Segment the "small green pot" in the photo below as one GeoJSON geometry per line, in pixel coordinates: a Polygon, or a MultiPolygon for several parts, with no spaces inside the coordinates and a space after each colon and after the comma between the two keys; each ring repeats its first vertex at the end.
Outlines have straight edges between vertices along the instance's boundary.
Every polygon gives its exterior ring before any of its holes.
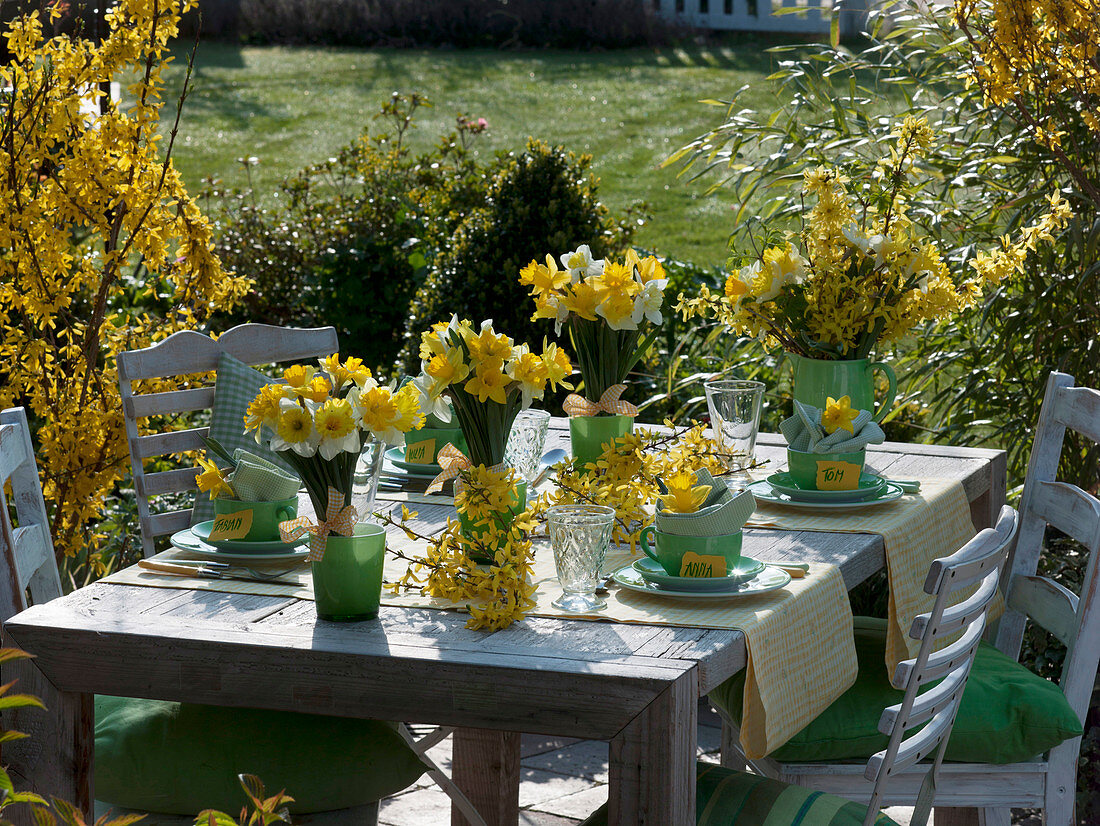
{"type": "Polygon", "coordinates": [[[603,446],[631,432],[633,428],[634,417],[625,415],[615,416],[574,416],[569,419],[572,454],[582,467],[594,465],[604,451],[603,446]]]}
{"type": "Polygon", "coordinates": [[[793,365],[793,395],[795,400],[821,409],[825,409],[828,396],[837,399],[849,395],[852,409],[873,411],[875,421],[880,422],[893,405],[897,388],[896,376],[890,366],[881,362],[872,362],[868,359],[840,360],[812,359],[789,353],[787,357],[793,365]],[[886,395],[876,407],[874,396],[874,373],[877,369],[887,378],[888,388],[886,395]]]}
{"type": "Polygon", "coordinates": [[[251,525],[245,536],[239,538],[245,541],[255,541],[260,542],[275,541],[280,538],[278,526],[280,522],[291,520],[297,516],[297,497],[291,497],[283,500],[260,501],[248,502],[235,499],[217,498],[213,500],[215,517],[215,524],[212,528],[217,528],[220,517],[251,511],[251,525]]]}
{"type": "Polygon", "coordinates": [[[404,461],[415,464],[437,464],[439,451],[447,444],[454,444],[464,455],[470,455],[464,435],[460,427],[437,428],[425,427],[405,434],[405,446],[404,461]]]}
{"type": "Polygon", "coordinates": [[[321,619],[332,621],[360,621],[377,617],[380,603],[386,540],[384,528],[372,523],[358,523],[353,536],[329,535],[324,555],[320,561],[311,563],[315,602],[318,615],[321,619]]]}
{"type": "Polygon", "coordinates": [[[790,474],[797,487],[804,490],[854,490],[858,488],[860,477],[865,462],[866,450],[847,453],[812,453],[792,450],[788,447],[787,452],[788,467],[790,474]]]}
{"type": "MultiPolygon", "coordinates": [[[[508,509],[499,513],[498,517],[501,527],[510,526],[516,516],[523,512],[526,508],[527,498],[527,481],[519,481],[509,502],[508,509]]],[[[488,532],[489,528],[484,525],[475,525],[463,512],[459,511],[460,528],[462,535],[469,539],[478,539],[488,532]]],[[[470,558],[475,562],[486,564],[494,562],[494,556],[490,554],[470,553],[470,558]]],[[[455,479],[456,495],[461,479],[455,479]]]]}
{"type": "Polygon", "coordinates": [[[664,533],[650,525],[642,529],[640,536],[640,544],[644,553],[659,564],[670,576],[703,578],[726,576],[740,561],[744,533],[713,536],[692,536],[664,533]],[[649,544],[651,536],[655,543],[649,544]]]}

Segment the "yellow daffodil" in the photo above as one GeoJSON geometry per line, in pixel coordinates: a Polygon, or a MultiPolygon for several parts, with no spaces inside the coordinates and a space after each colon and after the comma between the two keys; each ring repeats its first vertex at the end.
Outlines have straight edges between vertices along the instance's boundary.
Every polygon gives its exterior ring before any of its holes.
{"type": "Polygon", "coordinates": [[[682,471],[670,477],[664,482],[668,492],[657,497],[666,510],[675,513],[696,513],[712,491],[710,485],[694,485],[696,475],[689,471],[682,471]]]}
{"type": "Polygon", "coordinates": [[[621,293],[609,293],[596,309],[596,313],[604,318],[610,328],[614,330],[624,330],[637,329],[639,321],[635,319],[635,300],[630,294],[621,293]]]}
{"type": "Polygon", "coordinates": [[[546,344],[544,340],[544,347],[542,358],[548,380],[552,387],[561,386],[571,390],[573,386],[564,380],[573,373],[573,368],[567,353],[554,343],[546,344]]]}
{"type": "Polygon", "coordinates": [[[484,322],[480,334],[467,338],[466,343],[469,349],[471,359],[476,363],[488,363],[494,360],[504,361],[511,357],[513,346],[512,339],[505,335],[497,335],[493,330],[490,322],[484,322]]]}
{"type": "Polygon", "coordinates": [[[231,498],[235,496],[235,492],[225,478],[222,471],[212,462],[199,457],[197,461],[202,469],[196,476],[196,483],[200,491],[209,492],[210,498],[214,499],[221,495],[231,498]]]}
{"type": "Polygon", "coordinates": [[[289,386],[297,388],[303,387],[308,384],[316,372],[316,368],[308,365],[297,364],[285,369],[283,373],[283,378],[289,386]]]}
{"type": "Polygon", "coordinates": [[[510,363],[507,368],[507,375],[519,385],[523,401],[521,405],[525,408],[529,407],[534,399],[542,399],[548,376],[547,368],[542,358],[535,354],[530,353],[526,345],[521,345],[522,349],[515,360],[510,363]]]}
{"type": "Polygon", "coordinates": [[[600,302],[600,294],[590,281],[582,281],[572,286],[565,294],[562,301],[568,311],[575,314],[581,318],[591,321],[597,321],[596,309],[600,302]]]}
{"type": "Polygon", "coordinates": [[[268,384],[261,388],[257,396],[248,406],[244,419],[245,430],[254,431],[256,441],[260,444],[261,434],[261,429],[265,426],[271,429],[275,428],[279,413],[280,400],[286,397],[290,390],[286,385],[268,384]]]}
{"type": "Polygon", "coordinates": [[[533,261],[520,272],[520,283],[531,286],[533,295],[541,297],[552,295],[558,292],[570,283],[570,275],[568,271],[561,271],[551,255],[547,254],[545,260],[545,266],[533,261]]]}
{"type": "Polygon", "coordinates": [[[331,376],[333,387],[332,393],[338,393],[345,383],[353,382],[361,386],[371,375],[370,369],[366,367],[361,359],[353,357],[342,363],[339,359],[339,354],[333,354],[319,361],[320,367],[331,376]]]}
{"type": "Polygon", "coordinates": [[[637,271],[640,282],[644,285],[648,285],[651,281],[667,281],[667,275],[665,269],[659,260],[654,256],[647,256],[638,263],[637,267],[637,271]]]}
{"type": "Polygon", "coordinates": [[[612,262],[606,262],[602,274],[590,280],[600,297],[601,301],[605,301],[610,297],[623,297],[632,298],[640,291],[642,286],[634,277],[633,267],[612,262]]]}
{"type": "Polygon", "coordinates": [[[501,371],[502,362],[480,364],[475,374],[464,386],[464,390],[471,395],[477,397],[480,402],[484,403],[490,399],[495,402],[502,405],[507,403],[507,387],[509,383],[509,377],[501,371]]]}
{"type": "Polygon", "coordinates": [[[837,400],[831,397],[827,397],[827,403],[821,417],[821,424],[826,433],[831,434],[840,428],[854,434],[853,423],[859,414],[859,410],[851,409],[850,396],[844,396],[837,400]]]}
{"type": "Polygon", "coordinates": [[[328,379],[322,375],[315,375],[307,384],[297,389],[297,394],[315,403],[321,403],[328,399],[332,387],[328,379]]]}
{"type": "Polygon", "coordinates": [[[463,382],[470,373],[470,367],[465,363],[461,349],[457,348],[452,348],[442,353],[432,356],[423,366],[424,373],[431,377],[440,390],[445,387],[463,382]]]}
{"type": "Polygon", "coordinates": [[[425,419],[425,415],[422,411],[419,402],[419,392],[413,384],[407,384],[394,394],[394,401],[398,414],[393,426],[403,434],[423,426],[425,419]]]}

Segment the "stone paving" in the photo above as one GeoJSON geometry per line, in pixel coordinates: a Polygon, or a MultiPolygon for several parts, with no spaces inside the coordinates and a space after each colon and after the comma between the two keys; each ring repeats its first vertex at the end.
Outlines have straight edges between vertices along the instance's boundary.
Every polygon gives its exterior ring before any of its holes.
{"type": "MultiPolygon", "coordinates": [[[[601,741],[523,735],[522,746],[519,826],[567,826],[578,823],[607,800],[608,766],[608,744],[601,741]]],[[[379,826],[448,826],[450,822],[450,800],[426,777],[414,787],[383,802],[379,818],[379,826]]],[[[720,743],[720,719],[704,700],[700,702],[698,740],[700,759],[718,762],[720,743]]],[[[450,771],[451,748],[449,738],[428,752],[446,771],[450,771]]],[[[895,808],[886,811],[902,826],[908,826],[907,810],[895,808]]]]}

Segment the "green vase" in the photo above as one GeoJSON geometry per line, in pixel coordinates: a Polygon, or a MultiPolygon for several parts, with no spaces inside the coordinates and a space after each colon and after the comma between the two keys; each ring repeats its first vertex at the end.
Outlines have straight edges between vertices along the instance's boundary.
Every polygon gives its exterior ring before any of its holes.
{"type": "MultiPolygon", "coordinates": [[[[526,510],[527,500],[527,481],[517,481],[515,488],[507,509],[497,514],[498,525],[502,527],[510,526],[516,516],[526,510]]],[[[462,535],[469,539],[478,539],[490,529],[484,525],[475,525],[463,512],[459,511],[460,528],[462,535]]],[[[472,552],[468,554],[472,561],[484,564],[494,563],[495,548],[493,554],[472,552]]],[[[456,495],[463,484],[461,479],[455,479],[456,495]]]]}
{"type": "Polygon", "coordinates": [[[881,362],[872,362],[868,359],[840,360],[812,359],[788,353],[793,369],[793,395],[795,400],[824,410],[828,396],[837,399],[849,395],[852,409],[873,411],[875,421],[880,422],[893,405],[897,388],[896,376],[890,366],[881,362]],[[888,387],[886,396],[876,407],[874,396],[874,370],[880,370],[887,379],[888,387]]]}
{"type": "Polygon", "coordinates": [[[353,536],[329,534],[324,555],[320,561],[311,563],[315,602],[318,615],[321,619],[333,621],[358,621],[377,618],[380,602],[385,551],[385,531],[381,526],[370,523],[358,523],[353,536]]]}
{"type": "Polygon", "coordinates": [[[603,445],[632,432],[634,420],[633,416],[621,415],[612,416],[573,416],[569,418],[571,447],[573,455],[582,467],[593,466],[603,452],[603,445]]]}

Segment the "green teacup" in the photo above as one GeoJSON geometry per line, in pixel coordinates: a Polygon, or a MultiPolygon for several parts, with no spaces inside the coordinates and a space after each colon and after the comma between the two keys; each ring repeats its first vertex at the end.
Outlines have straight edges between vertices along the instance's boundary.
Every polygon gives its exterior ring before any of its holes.
{"type": "Polygon", "coordinates": [[[846,453],[812,453],[792,450],[788,447],[787,452],[789,472],[797,487],[806,490],[855,490],[858,486],[866,455],[866,450],[846,453]]]}
{"type": "Polygon", "coordinates": [[[714,536],[689,536],[665,533],[647,525],[641,532],[640,539],[643,552],[659,564],[670,576],[691,577],[724,577],[737,566],[741,556],[743,533],[714,536]],[[654,547],[650,546],[649,537],[655,537],[654,547]]]}
{"type": "Polygon", "coordinates": [[[243,541],[274,541],[280,538],[278,526],[280,522],[291,520],[297,516],[297,497],[280,500],[247,502],[239,500],[218,498],[214,499],[215,520],[211,530],[212,538],[236,539],[243,541]]]}
{"type": "Polygon", "coordinates": [[[446,444],[453,444],[462,452],[468,455],[468,447],[461,429],[457,427],[439,428],[423,427],[418,430],[405,433],[405,448],[404,461],[413,464],[437,464],[438,453],[446,444]]]}

